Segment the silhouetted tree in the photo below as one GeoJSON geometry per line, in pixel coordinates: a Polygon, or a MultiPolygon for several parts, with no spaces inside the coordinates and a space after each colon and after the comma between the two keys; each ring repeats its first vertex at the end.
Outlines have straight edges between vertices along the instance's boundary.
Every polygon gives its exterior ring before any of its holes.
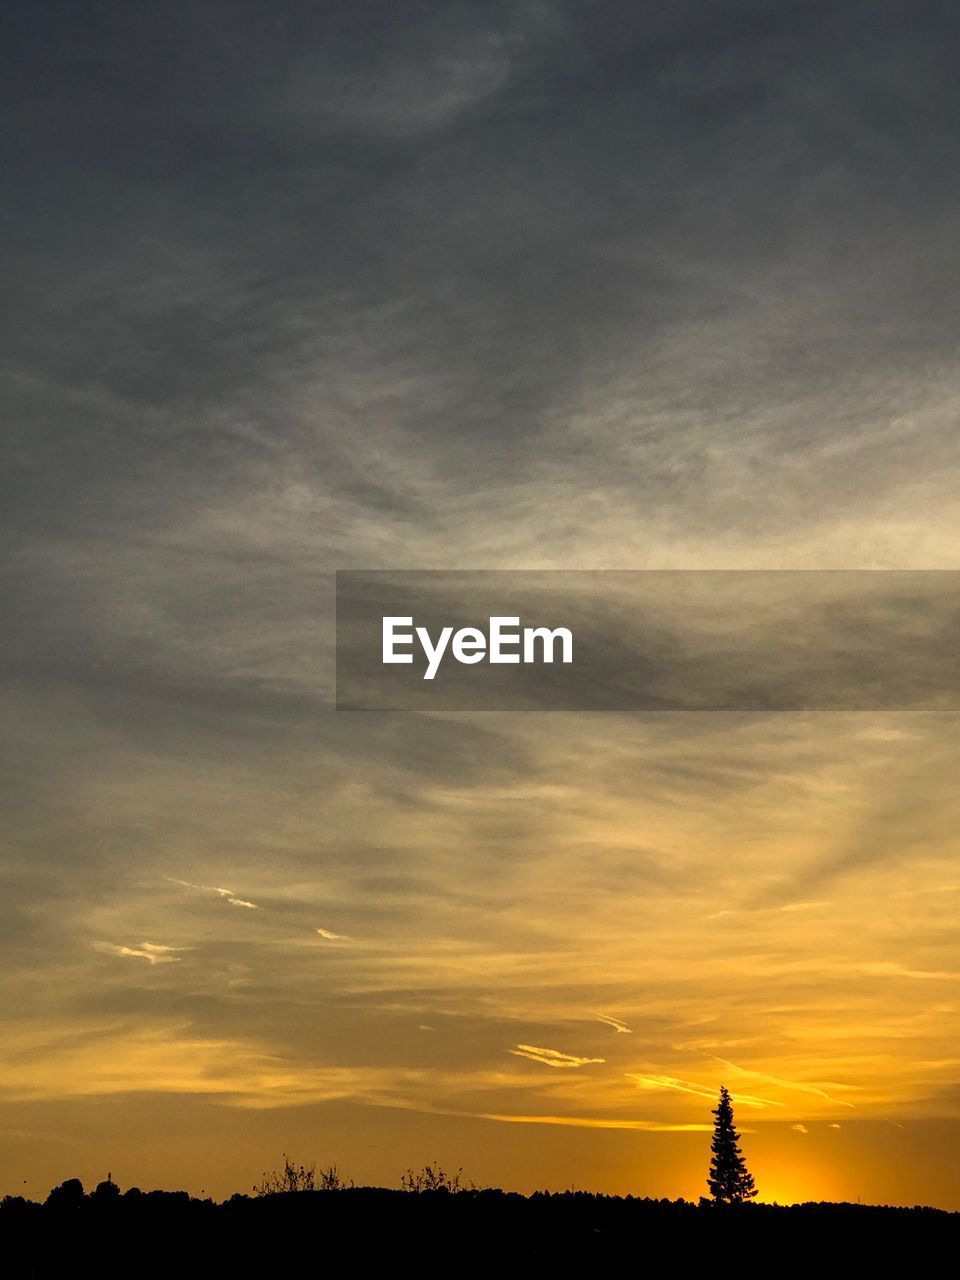
{"type": "Polygon", "coordinates": [[[711,1111],[716,1120],[711,1145],[712,1157],[709,1171],[708,1186],[711,1194],[717,1203],[738,1204],[748,1201],[758,1194],[752,1176],[747,1169],[739,1144],[739,1135],[734,1124],[733,1108],[729,1092],[725,1086],[721,1088],[717,1107],[711,1111]]]}
{"type": "Polygon", "coordinates": [[[82,1183],[79,1179],[73,1178],[65,1181],[50,1191],[46,1201],[47,1205],[57,1208],[76,1208],[82,1203],[84,1196],[84,1191],[82,1183]]]}
{"type": "Polygon", "coordinates": [[[120,1187],[113,1181],[108,1173],[108,1178],[104,1181],[100,1182],[92,1193],[93,1198],[102,1202],[111,1201],[120,1197],[120,1187]]]}

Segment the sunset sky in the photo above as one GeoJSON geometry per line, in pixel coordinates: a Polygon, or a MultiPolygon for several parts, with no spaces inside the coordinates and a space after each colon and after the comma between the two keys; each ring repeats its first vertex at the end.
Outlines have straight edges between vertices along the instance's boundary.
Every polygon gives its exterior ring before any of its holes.
{"type": "Polygon", "coordinates": [[[68,1176],[230,1195],[290,1155],[394,1187],[405,1167],[438,1160],[479,1183],[695,1197],[705,1193],[711,1106],[726,1083],[762,1198],[924,1202],[960,1210],[959,720],[947,712],[583,714],[334,711],[333,572],[338,569],[960,569],[957,227],[960,9],[946,2],[561,0],[94,3],[14,0],[3,8],[4,281],[3,620],[0,654],[0,1191],[40,1196],[68,1176]]]}

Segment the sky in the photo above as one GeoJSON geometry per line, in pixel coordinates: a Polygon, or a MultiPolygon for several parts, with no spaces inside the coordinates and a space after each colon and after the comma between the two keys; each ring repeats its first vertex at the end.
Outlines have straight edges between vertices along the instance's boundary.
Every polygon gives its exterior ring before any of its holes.
{"type": "Polygon", "coordinates": [[[334,710],[333,573],[339,569],[960,569],[956,218],[959,14],[954,4],[528,0],[476,3],[9,3],[2,13],[4,210],[0,898],[0,1190],[41,1196],[67,1176],[229,1195],[291,1156],[339,1166],[358,1182],[397,1186],[403,1169],[437,1160],[481,1184],[695,1197],[705,1191],[711,1107],[720,1084],[730,1087],[748,1161],[765,1200],[837,1198],[960,1207],[960,1103],[956,715],[899,711],[674,714],[350,712],[334,710]]]}

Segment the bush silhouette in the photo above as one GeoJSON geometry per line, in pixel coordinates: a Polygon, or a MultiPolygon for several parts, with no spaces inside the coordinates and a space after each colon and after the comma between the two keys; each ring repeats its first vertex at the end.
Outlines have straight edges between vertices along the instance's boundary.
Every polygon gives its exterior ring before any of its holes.
{"type": "Polygon", "coordinates": [[[347,1181],[335,1165],[331,1165],[318,1171],[314,1163],[297,1165],[284,1153],[282,1170],[263,1174],[261,1182],[253,1187],[253,1192],[260,1197],[279,1194],[319,1191],[335,1191],[344,1189],[353,1184],[347,1181]]]}
{"type": "Polygon", "coordinates": [[[401,1187],[403,1191],[417,1194],[434,1192],[456,1194],[468,1189],[461,1180],[462,1168],[458,1169],[454,1175],[448,1175],[439,1163],[435,1166],[426,1164],[419,1172],[409,1168],[401,1177],[401,1187]]]}

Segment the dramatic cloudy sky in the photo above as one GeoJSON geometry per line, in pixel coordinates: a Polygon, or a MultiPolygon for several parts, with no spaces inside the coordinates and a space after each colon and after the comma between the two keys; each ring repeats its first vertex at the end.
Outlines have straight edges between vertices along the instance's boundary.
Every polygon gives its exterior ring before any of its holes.
{"type": "Polygon", "coordinates": [[[765,1196],[922,1200],[960,1208],[958,1011],[956,717],[925,714],[664,715],[351,713],[333,711],[332,571],[341,568],[960,568],[957,233],[960,12],[949,2],[559,0],[96,3],[10,0],[3,15],[4,376],[0,1052],[0,1190],[40,1194],[67,1175],[230,1193],[287,1152],[393,1186],[406,1166],[440,1158],[480,1182],[697,1196],[703,1188],[709,1106],[721,1081],[732,1087],[750,1161],[765,1196]]]}

